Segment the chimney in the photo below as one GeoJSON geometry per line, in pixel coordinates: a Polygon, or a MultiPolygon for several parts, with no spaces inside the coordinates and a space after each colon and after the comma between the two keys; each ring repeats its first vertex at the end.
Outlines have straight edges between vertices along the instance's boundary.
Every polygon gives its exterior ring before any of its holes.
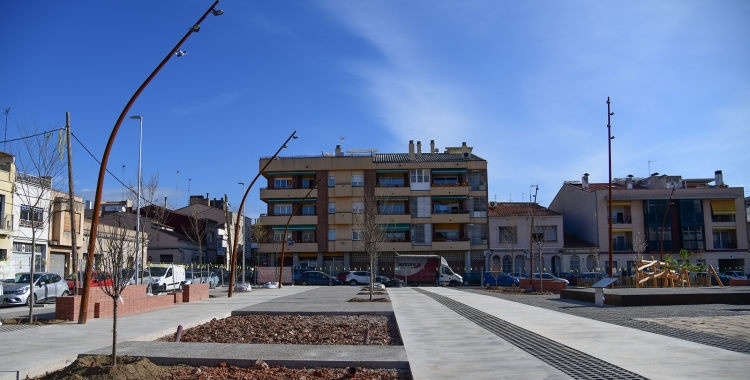
{"type": "Polygon", "coordinates": [[[336,145],[335,154],[336,157],[341,156],[343,156],[343,154],[341,150],[341,146],[340,145],[336,145]]]}
{"type": "Polygon", "coordinates": [[[715,171],[715,186],[718,187],[724,186],[722,170],[719,170],[715,171]]]}
{"type": "Polygon", "coordinates": [[[410,140],[409,143],[409,159],[410,161],[414,161],[415,159],[414,144],[413,140],[410,140]]]}
{"type": "Polygon", "coordinates": [[[468,149],[466,142],[462,142],[461,152],[464,157],[467,157],[468,149]]]}
{"type": "Polygon", "coordinates": [[[630,176],[629,174],[626,180],[627,189],[633,189],[633,175],[631,174],[630,176]]]}
{"type": "Polygon", "coordinates": [[[418,141],[417,144],[417,154],[420,155],[422,154],[422,146],[421,141],[418,141]]]}
{"type": "Polygon", "coordinates": [[[584,173],[583,177],[582,178],[582,186],[583,190],[589,190],[589,181],[588,179],[589,173],[584,173]]]}
{"type": "Polygon", "coordinates": [[[430,153],[435,153],[435,141],[433,140],[431,140],[430,147],[430,153]]]}

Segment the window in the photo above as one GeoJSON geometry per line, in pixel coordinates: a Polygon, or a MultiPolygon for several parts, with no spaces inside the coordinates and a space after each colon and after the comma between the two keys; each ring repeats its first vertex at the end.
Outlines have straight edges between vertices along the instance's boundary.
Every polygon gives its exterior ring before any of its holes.
{"type": "Polygon", "coordinates": [[[488,242],[488,224],[468,224],[468,231],[470,239],[472,245],[486,245],[488,242]]]}
{"type": "Polygon", "coordinates": [[[458,176],[454,175],[450,176],[435,176],[433,177],[433,181],[435,185],[453,185],[459,183],[458,178],[458,176]]]}
{"type": "Polygon", "coordinates": [[[329,175],[328,178],[328,186],[331,187],[335,186],[335,176],[333,175],[329,175]]]}
{"type": "Polygon", "coordinates": [[[405,205],[402,203],[385,203],[379,205],[379,213],[382,214],[395,215],[393,214],[400,215],[405,214],[405,205]]]}
{"type": "Polygon", "coordinates": [[[331,241],[335,241],[336,239],[336,231],[333,229],[329,230],[328,231],[328,240],[331,241]]]}
{"type": "Polygon", "coordinates": [[[511,256],[507,255],[502,258],[502,271],[506,273],[512,273],[512,261],[511,256]]]}
{"type": "Polygon", "coordinates": [[[364,202],[358,201],[356,202],[352,202],[352,213],[360,214],[364,212],[364,202]]]}
{"type": "Polygon", "coordinates": [[[274,188],[291,188],[292,186],[292,179],[290,178],[275,178],[274,181],[274,188]]]}
{"type": "Polygon", "coordinates": [[[3,261],[8,260],[8,256],[7,249],[0,249],[0,261],[3,261]]]}
{"type": "Polygon", "coordinates": [[[430,182],[430,170],[428,169],[415,169],[410,171],[411,182],[414,183],[426,183],[430,182]]]}
{"type": "Polygon", "coordinates": [[[485,197],[473,197],[472,207],[472,211],[487,211],[488,204],[487,202],[487,198],[485,197]]]}
{"type": "Polygon", "coordinates": [[[303,205],[302,208],[302,215],[315,215],[315,205],[309,204],[311,205],[303,205]]]}
{"type": "Polygon", "coordinates": [[[704,248],[703,226],[682,226],[682,244],[684,249],[691,250],[697,250],[704,248]]]}
{"type": "Polygon", "coordinates": [[[329,202],[328,205],[328,213],[331,214],[335,213],[335,202],[329,202]]]}
{"type": "Polygon", "coordinates": [[[457,214],[459,211],[459,202],[435,202],[433,208],[433,214],[457,214]]]}
{"type": "Polygon", "coordinates": [[[360,230],[352,230],[352,240],[357,241],[362,240],[362,231],[360,230]]]}
{"type": "Polygon", "coordinates": [[[570,259],[570,269],[572,273],[580,273],[580,259],[577,255],[573,255],[570,259]]]}
{"type": "Polygon", "coordinates": [[[353,174],[352,177],[352,186],[356,187],[360,187],[364,186],[364,175],[362,174],[353,174]]]}
{"type": "Polygon", "coordinates": [[[557,226],[535,226],[533,234],[535,239],[543,239],[543,241],[557,241],[557,226]]]}
{"type": "Polygon", "coordinates": [[[411,197],[410,206],[410,212],[413,217],[431,217],[431,197],[411,197]]]}
{"type": "Polygon", "coordinates": [[[713,231],[714,249],[730,249],[737,248],[736,234],[736,230],[724,230],[714,229],[713,231]]]}
{"type": "Polygon", "coordinates": [[[504,244],[513,243],[513,244],[517,243],[517,226],[508,226],[502,227],[502,225],[499,229],[499,241],[504,244]]]}
{"type": "Polygon", "coordinates": [[[316,182],[314,178],[303,178],[302,180],[302,184],[303,188],[310,188],[314,187],[316,182]]]}
{"type": "Polygon", "coordinates": [[[302,242],[305,243],[314,243],[315,241],[315,231],[304,231],[302,234],[302,242]]]}
{"type": "Polygon", "coordinates": [[[378,182],[380,187],[403,187],[404,185],[404,178],[402,177],[387,177],[383,176],[378,178],[378,182]]]}
{"type": "Polygon", "coordinates": [[[290,204],[275,204],[274,207],[274,215],[291,215],[292,213],[292,205],[290,204]]]}
{"type": "MultiPolygon", "coordinates": [[[[606,273],[610,273],[610,263],[607,259],[607,261],[605,261],[605,271],[606,273]]],[[[614,263],[612,274],[613,273],[616,275],[618,274],[613,272],[615,271],[616,271],[618,267],[617,261],[616,260],[612,262],[614,263]]]]}
{"type": "Polygon", "coordinates": [[[390,231],[385,233],[388,241],[393,242],[401,242],[405,241],[405,232],[403,231],[390,231]]]}
{"type": "MultiPolygon", "coordinates": [[[[274,231],[274,242],[277,243],[282,242],[285,240],[284,237],[284,232],[282,231],[274,231]]],[[[289,236],[290,238],[290,235],[289,236]]]]}
{"type": "Polygon", "coordinates": [[[413,245],[430,245],[432,242],[432,234],[431,236],[432,224],[413,224],[411,227],[412,241],[413,245]]]}
{"type": "Polygon", "coordinates": [[[29,205],[21,205],[20,226],[25,227],[32,227],[32,221],[34,227],[41,227],[44,217],[44,211],[42,208],[27,206],[29,205]]]}
{"type": "MultiPolygon", "coordinates": [[[[662,232],[661,227],[648,227],[649,239],[649,250],[654,251],[660,251],[660,244],[662,237],[662,232]]],[[[664,250],[672,250],[671,226],[665,226],[663,236],[664,246],[664,250]]]]}

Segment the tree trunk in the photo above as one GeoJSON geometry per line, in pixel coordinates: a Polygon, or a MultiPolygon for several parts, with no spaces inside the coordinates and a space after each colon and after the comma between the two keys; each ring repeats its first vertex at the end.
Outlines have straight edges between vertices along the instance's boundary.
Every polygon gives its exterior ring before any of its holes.
{"type": "Polygon", "coordinates": [[[32,245],[30,263],[30,292],[28,297],[29,307],[28,323],[31,324],[33,320],[33,312],[35,304],[34,280],[35,268],[35,257],[36,235],[36,231],[33,225],[34,221],[34,217],[32,215],[32,245]]]}
{"type": "Polygon", "coordinates": [[[373,255],[371,255],[370,258],[370,283],[369,290],[370,302],[372,302],[373,298],[373,291],[375,275],[374,270],[375,269],[374,264],[375,260],[373,255]]]}
{"type": "Polygon", "coordinates": [[[116,365],[116,355],[117,333],[117,321],[118,303],[119,297],[113,299],[113,327],[112,331],[113,335],[112,344],[112,366],[115,367],[116,365]]]}

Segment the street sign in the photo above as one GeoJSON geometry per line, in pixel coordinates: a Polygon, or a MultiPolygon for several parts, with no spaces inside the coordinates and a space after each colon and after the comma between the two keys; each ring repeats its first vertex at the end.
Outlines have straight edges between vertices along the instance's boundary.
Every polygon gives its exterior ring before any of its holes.
{"type": "Polygon", "coordinates": [[[594,288],[605,288],[619,280],[619,278],[615,277],[611,278],[605,278],[597,282],[590,287],[594,288]]]}

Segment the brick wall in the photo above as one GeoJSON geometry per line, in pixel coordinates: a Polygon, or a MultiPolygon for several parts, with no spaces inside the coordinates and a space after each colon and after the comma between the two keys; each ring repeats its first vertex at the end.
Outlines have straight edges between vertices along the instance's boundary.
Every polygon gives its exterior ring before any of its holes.
{"type": "MultiPolygon", "coordinates": [[[[158,296],[146,296],[146,285],[129,285],[123,290],[122,297],[123,301],[118,307],[118,315],[143,312],[155,309],[168,307],[175,303],[176,295],[158,296]]],[[[87,312],[89,317],[97,318],[104,317],[111,317],[113,312],[112,298],[105,294],[101,288],[97,287],[92,287],[90,292],[87,312]]],[[[82,296],[57,297],[56,304],[55,319],[78,320],[82,296]]],[[[180,301],[182,301],[182,293],[177,293],[180,297],[180,301]]]]}
{"type": "Polygon", "coordinates": [[[182,294],[182,302],[192,302],[204,300],[209,298],[209,284],[193,284],[189,285],[185,285],[184,290],[182,294]]]}
{"type": "MultiPolygon", "coordinates": [[[[543,286],[542,290],[551,292],[556,294],[560,294],[561,290],[567,288],[567,285],[563,282],[558,282],[547,280],[545,280],[543,286]]],[[[520,279],[520,287],[526,289],[533,289],[537,292],[540,288],[540,280],[520,279]]]]}
{"type": "Polygon", "coordinates": [[[750,286],[750,279],[742,280],[744,279],[730,279],[729,285],[732,286],[750,286]]]}

